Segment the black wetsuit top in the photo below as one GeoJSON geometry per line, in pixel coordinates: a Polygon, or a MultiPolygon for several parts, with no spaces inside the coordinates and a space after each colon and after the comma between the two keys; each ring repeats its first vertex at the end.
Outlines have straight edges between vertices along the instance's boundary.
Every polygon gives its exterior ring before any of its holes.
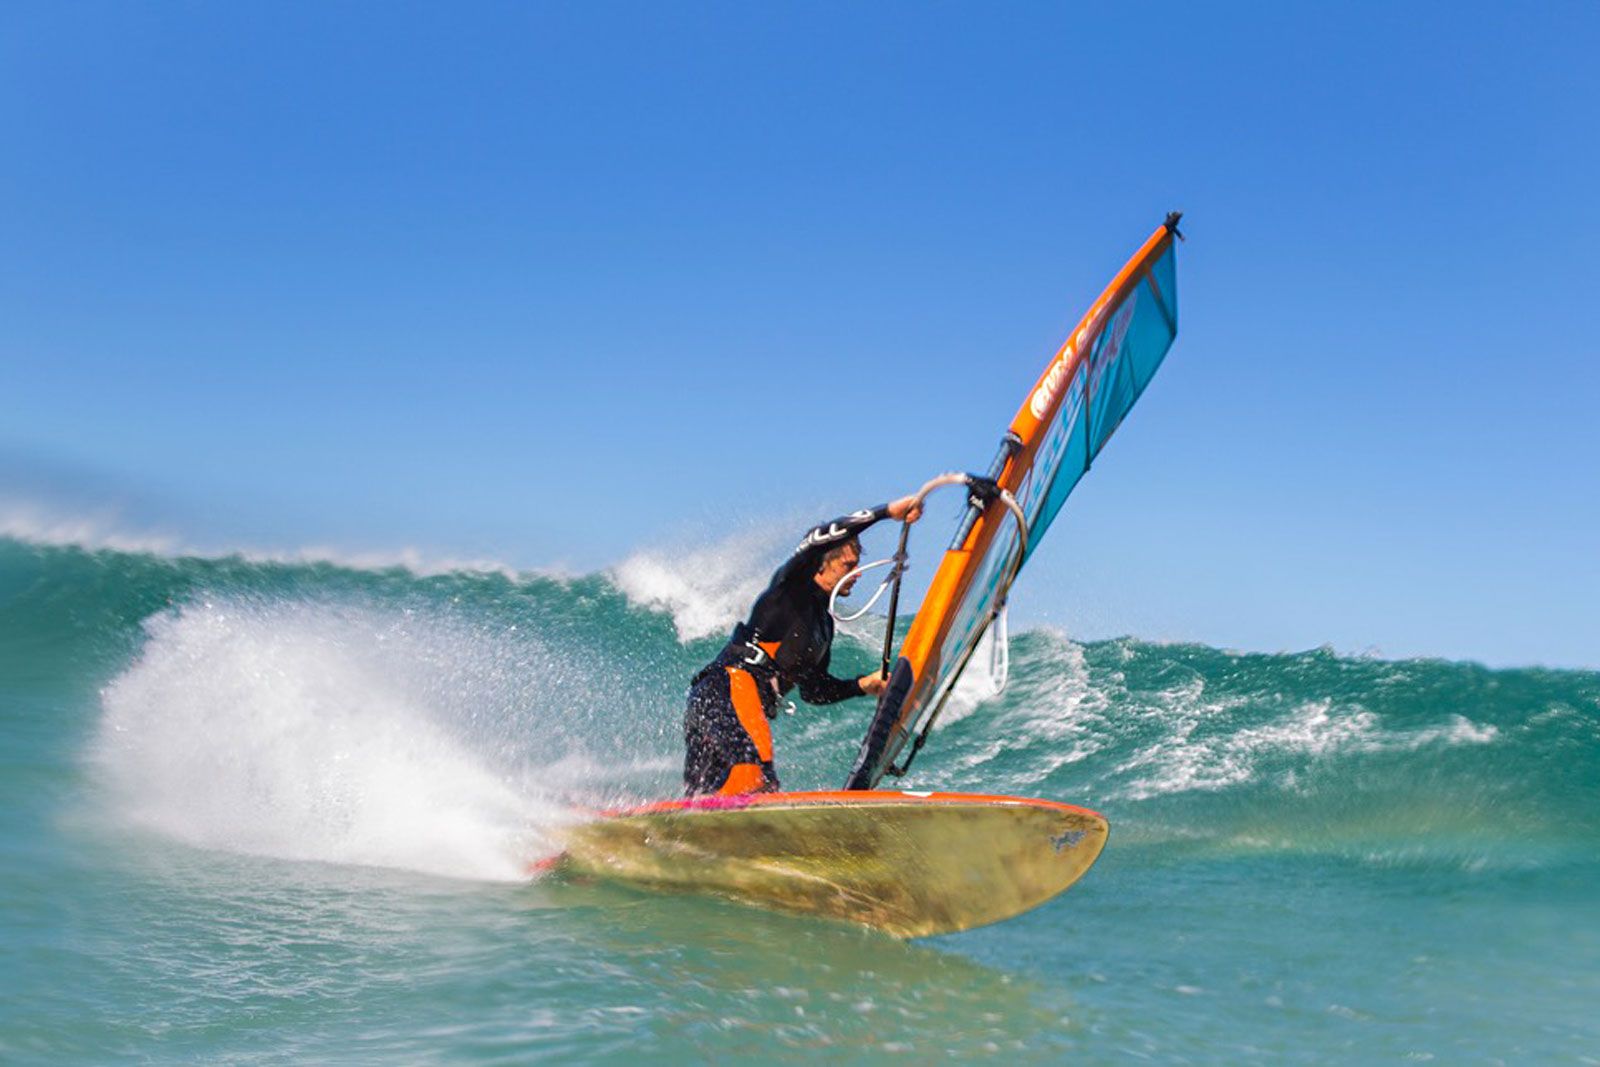
{"type": "Polygon", "coordinates": [[[830,550],[889,515],[887,504],[873,509],[859,511],[811,529],[787,561],[774,574],[768,587],[758,598],[747,621],[737,624],[726,647],[711,667],[741,667],[755,678],[769,716],[777,699],[796,687],[806,703],[829,704],[864,694],[857,680],[837,678],[828,673],[835,624],[828,610],[829,593],[821,589],[814,580],[824,556],[830,550]]]}

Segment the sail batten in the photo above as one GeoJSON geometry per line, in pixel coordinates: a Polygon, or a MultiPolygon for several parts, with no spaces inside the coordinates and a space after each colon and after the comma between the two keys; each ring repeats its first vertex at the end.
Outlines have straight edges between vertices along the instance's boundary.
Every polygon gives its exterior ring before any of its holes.
{"type": "Polygon", "coordinates": [[[976,518],[965,514],[908,631],[868,733],[845,788],[874,788],[920,726],[931,720],[1006,598],[1014,555],[1020,546],[1024,565],[1066,500],[1149,383],[1177,335],[1175,246],[1178,216],[1173,213],[1114,278],[1045,367],[1009,425],[990,477],[1016,500],[1027,523],[1025,540],[998,499],[985,504],[976,518]]]}

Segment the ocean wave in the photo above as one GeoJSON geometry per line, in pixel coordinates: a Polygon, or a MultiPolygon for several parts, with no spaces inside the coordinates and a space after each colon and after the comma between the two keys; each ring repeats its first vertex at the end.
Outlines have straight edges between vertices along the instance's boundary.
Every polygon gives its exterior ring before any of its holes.
{"type": "Polygon", "coordinates": [[[1500,734],[1498,728],[1453,715],[1447,723],[1411,729],[1383,730],[1379,716],[1358,706],[1335,708],[1331,699],[1311,700],[1262,725],[1241,727],[1220,735],[1197,736],[1197,729],[1208,719],[1226,716],[1248,704],[1248,698],[1238,696],[1206,702],[1191,694],[1175,694],[1169,704],[1169,734],[1115,767],[1114,773],[1129,777],[1117,794],[1133,801],[1193,790],[1218,790],[1250,782],[1270,771],[1287,774],[1285,781],[1293,783],[1293,772],[1281,770],[1285,762],[1312,763],[1346,753],[1378,753],[1397,750],[1413,751],[1430,745],[1489,744],[1500,734]]]}
{"type": "MultiPolygon", "coordinates": [[[[765,575],[763,553],[781,557],[783,542],[755,537],[734,548],[708,547],[712,563],[663,552],[656,559],[682,586],[663,591],[640,565],[551,580],[529,572],[415,570],[126,550],[74,540],[67,547],[0,539],[0,664],[10,677],[95,697],[83,711],[96,742],[91,760],[125,819],[196,845],[353,862],[422,865],[475,877],[502,876],[555,808],[656,798],[677,792],[684,686],[765,575]]],[[[1341,656],[1327,649],[1267,654],[1126,639],[1080,642],[1050,628],[1013,633],[1009,686],[1001,693],[963,685],[904,786],[1054,796],[1105,811],[1124,840],[1262,841],[1309,848],[1329,838],[1347,842],[1352,854],[1407,855],[1410,839],[1600,838],[1600,673],[1341,656]]],[[[837,787],[871,714],[869,701],[781,716],[774,728],[784,783],[791,788],[837,787]]],[[[870,670],[881,634],[866,626],[836,649],[837,673],[870,670]]]]}
{"type": "Polygon", "coordinates": [[[437,554],[409,545],[390,549],[347,550],[321,544],[284,548],[201,546],[169,532],[128,530],[112,510],[67,515],[32,503],[0,502],[0,537],[33,546],[80,549],[89,552],[107,551],[175,560],[240,560],[250,563],[294,566],[324,564],[361,571],[403,570],[422,578],[458,573],[494,574],[514,579],[532,574],[553,578],[567,576],[559,569],[537,570],[514,567],[502,561],[437,554]]]}

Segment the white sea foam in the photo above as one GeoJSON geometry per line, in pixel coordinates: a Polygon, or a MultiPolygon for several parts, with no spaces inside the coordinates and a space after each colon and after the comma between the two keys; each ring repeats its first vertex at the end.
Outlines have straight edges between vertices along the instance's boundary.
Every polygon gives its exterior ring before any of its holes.
{"type": "Polygon", "coordinates": [[[358,606],[221,600],[194,604],[150,619],[144,652],[102,695],[104,714],[93,754],[119,810],[129,820],[189,844],[284,858],[395,867],[464,878],[522,878],[527,861],[550,850],[554,832],[570,815],[557,796],[573,779],[594,780],[595,763],[539,727],[540,701],[559,711],[581,685],[557,658],[526,637],[496,638],[449,619],[358,606]]]}
{"type": "MultiPolygon", "coordinates": [[[[1104,715],[1110,701],[1106,685],[1115,688],[1117,678],[1106,679],[1100,687],[1092,685],[1082,647],[1057,630],[1043,629],[1025,634],[1030,643],[1026,661],[1013,660],[1014,675],[994,710],[1001,716],[992,730],[985,731],[986,744],[958,756],[955,765],[961,771],[974,772],[973,782],[984,780],[986,765],[1011,748],[1026,747],[1032,749],[1024,776],[1004,782],[1007,788],[1020,788],[1044,779],[1061,766],[1088,758],[1108,744],[1104,715]]],[[[965,701],[960,701],[965,678],[952,695],[950,708],[940,720],[945,725],[959,721],[984,702],[995,699],[990,692],[990,680],[982,677],[965,701]]]]}
{"type": "Polygon", "coordinates": [[[774,525],[733,535],[719,541],[679,551],[653,550],[638,552],[610,570],[612,580],[634,606],[669,613],[680,641],[686,642],[724,632],[741,619],[769,580],[771,572],[791,546],[786,538],[789,528],[774,525]]]}
{"type": "Polygon", "coordinates": [[[1477,724],[1458,714],[1452,716],[1451,721],[1446,725],[1413,731],[1408,734],[1397,735],[1396,744],[1411,749],[1420,748],[1433,743],[1456,744],[1484,744],[1494,741],[1499,735],[1499,728],[1492,724],[1477,724]]]}
{"type": "Polygon", "coordinates": [[[122,529],[113,510],[66,515],[27,501],[0,500],[0,536],[32,544],[81,547],[90,550],[101,549],[153,555],[176,555],[180,550],[180,541],[171,535],[154,532],[130,532],[122,529]]]}
{"type": "MultiPolygon", "coordinates": [[[[1160,740],[1144,747],[1116,768],[1115,773],[1132,776],[1119,793],[1133,800],[1192,790],[1219,790],[1256,779],[1264,765],[1291,755],[1319,759],[1342,753],[1414,750],[1431,745],[1483,744],[1495,740],[1499,731],[1492,725],[1478,725],[1457,714],[1445,725],[1403,730],[1384,730],[1379,715],[1357,706],[1335,708],[1330,700],[1304,702],[1276,720],[1222,734],[1205,734],[1206,724],[1235,718],[1249,702],[1245,697],[1205,700],[1199,680],[1164,696],[1165,711],[1157,714],[1166,732],[1160,740]]],[[[1291,769],[1283,780],[1292,787],[1297,777],[1291,769]]]]}
{"type": "Polygon", "coordinates": [[[1081,737],[1099,722],[1110,701],[1110,692],[1120,688],[1122,677],[1118,674],[1102,679],[1098,686],[1092,684],[1083,648],[1058,630],[1042,629],[1030,634],[1040,646],[1033,658],[1036,665],[1031,678],[1019,678],[1016,688],[1016,702],[1027,719],[1027,733],[1048,742],[1081,737]]]}
{"type": "Polygon", "coordinates": [[[165,531],[130,529],[112,508],[69,514],[28,501],[0,500],[0,536],[31,544],[79,548],[89,551],[105,550],[178,559],[239,559],[253,563],[294,565],[301,564],[329,564],[348,569],[372,571],[402,569],[421,577],[458,573],[498,574],[514,579],[535,573],[543,577],[563,577],[560,571],[542,569],[531,572],[497,560],[437,554],[412,546],[384,549],[350,550],[324,545],[311,545],[292,548],[206,546],[165,531]]]}
{"type": "Polygon", "coordinates": [[[1370,733],[1377,718],[1366,711],[1332,714],[1329,701],[1304,703],[1276,722],[1213,736],[1203,733],[1206,724],[1236,716],[1248,703],[1247,698],[1205,699],[1199,678],[1192,683],[1161,695],[1167,734],[1117,767],[1116,773],[1137,775],[1123,787],[1121,794],[1133,800],[1192,790],[1218,790],[1254,779],[1258,762],[1269,753],[1296,752],[1314,755],[1326,755],[1370,733]]]}

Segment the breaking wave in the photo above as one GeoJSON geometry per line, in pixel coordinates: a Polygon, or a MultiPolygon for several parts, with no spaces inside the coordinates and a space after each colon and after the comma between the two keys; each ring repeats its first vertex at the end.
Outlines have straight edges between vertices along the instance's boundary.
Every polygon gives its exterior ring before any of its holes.
{"type": "MultiPolygon", "coordinates": [[[[191,845],[301,860],[391,866],[465,878],[518,878],[573,809],[671,795],[678,790],[682,696],[688,676],[712,655],[786,546],[777,538],[748,537],[692,554],[643,553],[602,574],[555,577],[496,566],[459,568],[179,553],[159,546],[19,537],[0,537],[0,665],[15,677],[71,678],[82,696],[84,760],[105,796],[105,818],[191,845]]],[[[976,680],[963,690],[904,786],[1042,795],[1106,812],[1122,846],[1331,851],[1360,862],[1539,863],[1553,851],[1600,844],[1600,673],[1342,656],[1326,649],[1272,655],[1123,639],[1082,643],[1047,628],[1012,635],[1010,685],[998,695],[976,680]]],[[[779,769],[788,788],[837,788],[872,709],[864,700],[784,717],[776,726],[779,769]]],[[[869,621],[836,649],[837,674],[870,670],[879,636],[869,621]]]]}

